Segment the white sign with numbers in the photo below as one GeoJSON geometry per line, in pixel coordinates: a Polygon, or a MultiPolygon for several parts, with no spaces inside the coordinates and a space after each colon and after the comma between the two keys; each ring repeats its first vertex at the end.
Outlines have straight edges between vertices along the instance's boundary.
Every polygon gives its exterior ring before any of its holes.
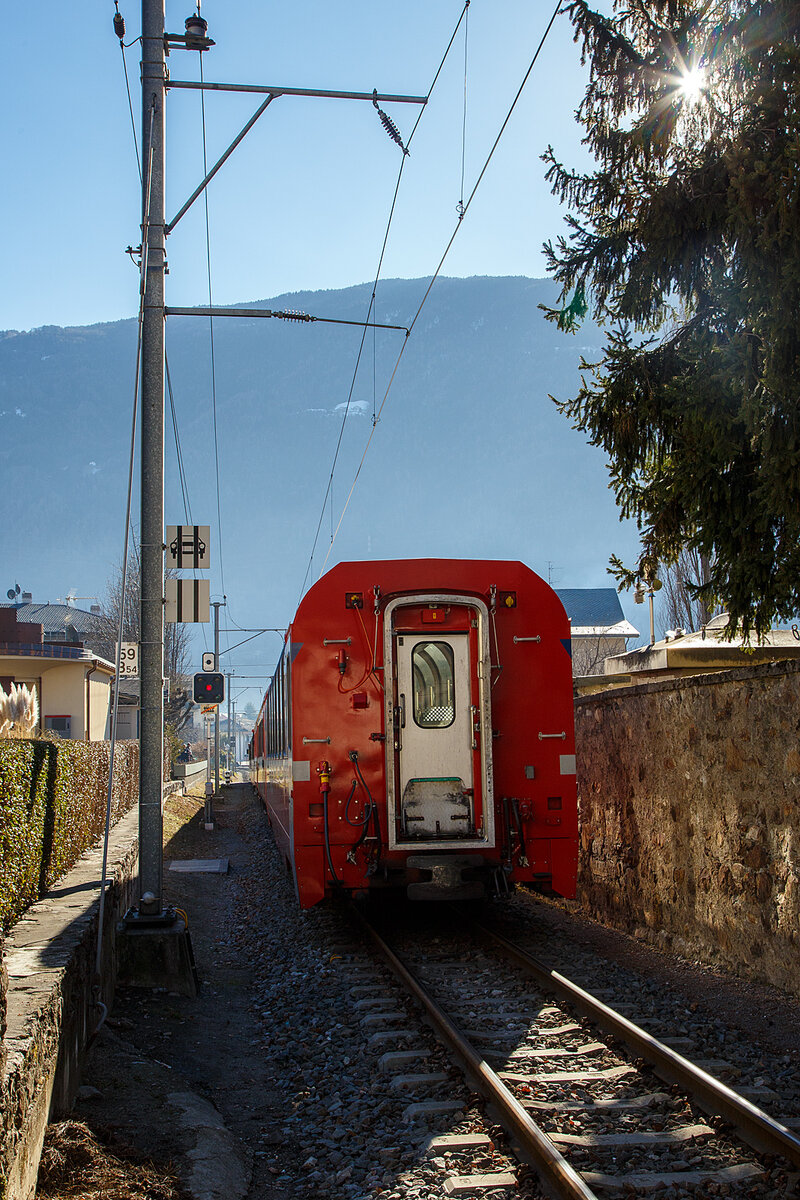
{"type": "Polygon", "coordinates": [[[127,677],[138,677],[139,671],[139,647],[138,643],[128,642],[121,643],[120,666],[120,675],[127,677]]]}

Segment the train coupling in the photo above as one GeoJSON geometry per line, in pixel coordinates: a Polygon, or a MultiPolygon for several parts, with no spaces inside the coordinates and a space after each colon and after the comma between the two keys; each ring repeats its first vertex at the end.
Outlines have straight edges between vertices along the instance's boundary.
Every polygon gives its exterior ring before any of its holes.
{"type": "Polygon", "coordinates": [[[465,878],[465,874],[483,866],[483,859],[479,856],[451,855],[432,855],[418,854],[409,856],[406,862],[406,868],[428,873],[428,878],[407,884],[407,895],[410,900],[434,900],[453,901],[481,899],[485,896],[485,888],[482,879],[465,878]]]}

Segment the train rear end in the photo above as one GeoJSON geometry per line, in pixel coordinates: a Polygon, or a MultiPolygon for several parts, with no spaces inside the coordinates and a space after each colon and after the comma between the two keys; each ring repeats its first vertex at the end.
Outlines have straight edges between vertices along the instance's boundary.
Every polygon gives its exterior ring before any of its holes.
{"type": "Polygon", "coordinates": [[[279,845],[294,875],[301,905],[307,907],[333,894],[372,894],[397,888],[416,900],[475,898],[505,893],[518,883],[567,896],[574,895],[577,829],[569,624],[555,592],[520,562],[417,561],[340,564],[309,591],[289,632],[270,713],[269,696],[259,719],[274,753],[265,755],[262,790],[279,845]],[[282,731],[276,708],[284,709],[282,731]]]}

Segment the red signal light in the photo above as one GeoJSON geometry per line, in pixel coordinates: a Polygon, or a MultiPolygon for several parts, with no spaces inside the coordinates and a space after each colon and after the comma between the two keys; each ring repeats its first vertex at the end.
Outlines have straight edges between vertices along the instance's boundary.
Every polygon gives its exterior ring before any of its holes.
{"type": "Polygon", "coordinates": [[[224,702],[224,674],[220,672],[203,673],[194,674],[194,682],[193,697],[196,703],[205,703],[218,704],[224,702]]]}

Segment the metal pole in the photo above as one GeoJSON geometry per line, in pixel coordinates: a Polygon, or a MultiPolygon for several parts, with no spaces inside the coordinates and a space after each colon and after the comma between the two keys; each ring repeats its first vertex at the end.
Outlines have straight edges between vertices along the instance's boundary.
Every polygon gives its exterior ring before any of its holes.
{"type": "MultiPolygon", "coordinates": [[[[219,793],[220,783],[219,763],[220,757],[220,735],[219,706],[215,708],[214,721],[214,773],[215,793],[219,793]]],[[[215,612],[214,649],[215,663],[214,668],[215,672],[219,672],[219,609],[227,603],[225,599],[221,602],[212,602],[215,612]]]]}
{"type": "MultiPolygon", "coordinates": [[[[164,0],[142,0],[142,161],[148,163],[152,135],[152,159],[147,236],[147,265],[142,333],[141,420],[141,583],[140,658],[141,692],[139,830],[139,908],[141,915],[159,915],[162,911],[163,853],[162,788],[163,756],[163,488],[165,215],[164,210],[164,116],[165,80],[164,33],[165,21],[164,0]]],[[[143,196],[143,226],[147,198],[143,196]]]]}
{"type": "MultiPolygon", "coordinates": [[[[231,673],[227,673],[226,677],[227,681],[228,710],[227,725],[228,739],[227,768],[228,772],[231,776],[233,773],[231,761],[231,741],[232,733],[231,714],[232,710],[231,689],[231,673]]],[[[234,770],[235,768],[235,760],[234,762],[234,770]]]]}
{"type": "Polygon", "coordinates": [[[654,592],[652,586],[648,592],[649,600],[650,637],[650,646],[654,645],[655,641],[654,618],[654,592]]]}

